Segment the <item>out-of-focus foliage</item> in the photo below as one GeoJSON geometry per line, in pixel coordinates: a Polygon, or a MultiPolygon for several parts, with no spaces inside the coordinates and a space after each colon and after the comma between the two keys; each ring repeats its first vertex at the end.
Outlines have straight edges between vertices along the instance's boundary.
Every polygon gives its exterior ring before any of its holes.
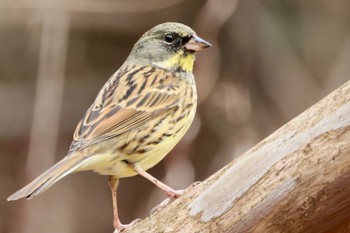
{"type": "MultiPolygon", "coordinates": [[[[106,80],[123,62],[137,38],[150,28],[162,22],[171,21],[182,22],[194,28],[201,37],[212,43],[213,47],[198,54],[195,73],[200,99],[197,116],[191,130],[169,156],[149,172],[175,188],[183,188],[197,180],[203,180],[248,149],[282,125],[349,79],[350,67],[350,2],[345,0],[324,1],[232,0],[179,0],[163,1],[159,0],[103,1],[84,0],[72,1],[23,1],[1,0],[0,5],[0,145],[0,232],[66,232],[112,232],[112,210],[107,178],[88,172],[70,175],[43,194],[30,201],[5,202],[6,197],[34,178],[64,156],[68,148],[76,125],[106,80]]],[[[135,177],[122,180],[119,190],[119,209],[122,221],[126,223],[138,217],[147,217],[150,210],[166,196],[143,178],[135,177]]]]}

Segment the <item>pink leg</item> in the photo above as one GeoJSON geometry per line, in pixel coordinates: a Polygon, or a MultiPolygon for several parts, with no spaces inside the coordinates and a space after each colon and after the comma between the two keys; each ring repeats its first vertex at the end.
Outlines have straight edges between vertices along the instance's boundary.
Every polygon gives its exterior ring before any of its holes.
{"type": "Polygon", "coordinates": [[[119,179],[112,176],[110,176],[109,179],[109,184],[111,191],[112,195],[113,211],[114,214],[113,223],[115,229],[119,229],[122,228],[122,225],[119,219],[117,205],[117,187],[119,183],[119,179]]]}
{"type": "Polygon", "coordinates": [[[114,233],[118,233],[123,231],[128,228],[141,221],[140,219],[137,219],[130,223],[125,225],[121,223],[119,218],[117,204],[117,188],[119,183],[119,179],[115,177],[111,176],[109,178],[109,184],[111,191],[112,195],[113,209],[114,216],[113,220],[113,224],[115,229],[114,233]]]}
{"type": "Polygon", "coordinates": [[[169,198],[176,198],[183,194],[184,192],[184,190],[175,190],[163,183],[148,173],[144,170],[137,164],[129,164],[130,166],[135,172],[144,177],[153,183],[165,192],[169,198]]]}

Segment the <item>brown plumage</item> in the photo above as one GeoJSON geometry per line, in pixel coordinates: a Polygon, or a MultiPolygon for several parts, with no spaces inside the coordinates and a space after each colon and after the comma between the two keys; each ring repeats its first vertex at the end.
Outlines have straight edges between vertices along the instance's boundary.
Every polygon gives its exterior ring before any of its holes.
{"type": "Polygon", "coordinates": [[[171,197],[177,197],[179,193],[149,175],[146,170],[158,163],[177,143],[189,128],[194,118],[197,100],[197,94],[192,70],[194,59],[194,52],[211,45],[196,36],[193,30],[184,25],[176,23],[166,23],[157,26],[145,33],[135,45],[128,58],[122,66],[106,83],[97,96],[94,102],[85,114],[76,129],[68,155],[29,184],[9,197],[8,200],[16,200],[23,197],[31,198],[41,193],[65,176],[75,171],[93,170],[101,174],[110,176],[110,184],[112,191],[115,217],[114,222],[115,229],[120,229],[124,227],[120,222],[118,216],[115,197],[116,186],[119,178],[139,174],[149,179],[165,191],[171,197]]]}

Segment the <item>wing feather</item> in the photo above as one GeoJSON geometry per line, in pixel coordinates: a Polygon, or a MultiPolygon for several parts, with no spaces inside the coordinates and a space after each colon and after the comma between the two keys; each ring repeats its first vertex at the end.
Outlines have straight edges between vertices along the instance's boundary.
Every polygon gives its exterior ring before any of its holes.
{"type": "Polygon", "coordinates": [[[173,76],[161,69],[157,69],[150,67],[134,67],[122,67],[120,70],[124,72],[117,71],[107,82],[96,98],[95,101],[85,114],[79,123],[75,131],[73,141],[69,150],[69,154],[117,136],[136,128],[144,124],[149,120],[158,116],[171,113],[177,106],[182,97],[182,87],[181,82],[178,82],[176,77],[173,76]]]}

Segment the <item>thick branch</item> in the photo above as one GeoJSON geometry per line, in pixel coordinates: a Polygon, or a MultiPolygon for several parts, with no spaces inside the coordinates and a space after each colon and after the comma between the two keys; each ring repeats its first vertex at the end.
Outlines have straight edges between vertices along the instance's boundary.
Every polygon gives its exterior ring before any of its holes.
{"type": "Polygon", "coordinates": [[[350,81],[285,125],[237,159],[229,164],[198,186],[188,191],[180,198],[172,203],[161,211],[156,213],[143,221],[128,232],[231,232],[239,233],[254,232],[350,232],[350,81]]]}

